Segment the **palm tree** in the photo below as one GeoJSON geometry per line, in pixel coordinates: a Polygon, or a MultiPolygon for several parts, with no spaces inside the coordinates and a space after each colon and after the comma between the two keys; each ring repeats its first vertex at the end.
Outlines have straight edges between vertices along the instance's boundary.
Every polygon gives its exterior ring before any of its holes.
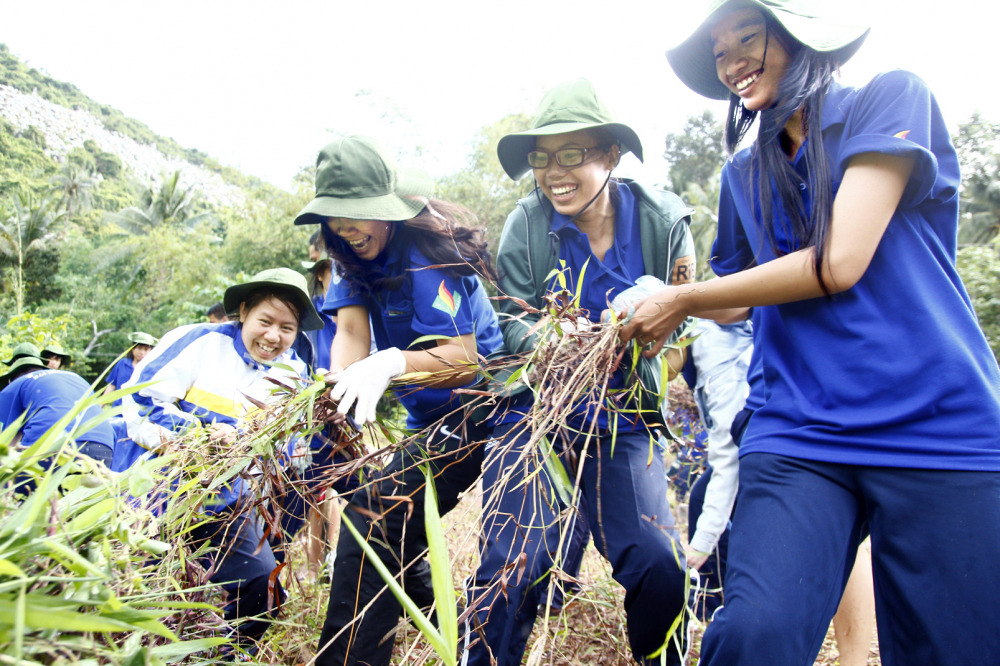
{"type": "Polygon", "coordinates": [[[29,190],[22,190],[12,200],[13,206],[0,224],[0,253],[16,264],[16,273],[15,286],[17,315],[22,314],[24,293],[23,270],[26,255],[33,250],[42,249],[56,238],[65,213],[58,211],[54,201],[47,197],[37,202],[29,190]]]}
{"type": "Polygon", "coordinates": [[[148,235],[150,231],[162,225],[180,224],[189,229],[194,227],[201,221],[212,218],[212,214],[208,212],[194,214],[193,210],[197,200],[197,194],[193,186],[184,188],[179,185],[180,172],[176,171],[172,174],[165,177],[157,189],[151,182],[148,186],[142,186],[138,194],[139,205],[126,208],[107,217],[125,231],[132,235],[148,235]]]}
{"type": "Polygon", "coordinates": [[[74,215],[85,212],[91,209],[93,202],[93,192],[97,187],[98,182],[92,174],[88,174],[78,165],[68,161],[63,167],[60,174],[50,178],[50,183],[53,187],[53,193],[59,196],[58,206],[66,211],[68,221],[72,221],[74,215]]]}

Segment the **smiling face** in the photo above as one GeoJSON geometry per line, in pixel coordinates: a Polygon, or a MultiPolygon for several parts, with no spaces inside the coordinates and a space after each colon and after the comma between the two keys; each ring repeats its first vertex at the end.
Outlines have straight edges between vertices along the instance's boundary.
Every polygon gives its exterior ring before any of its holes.
{"type": "Polygon", "coordinates": [[[345,218],[331,218],[327,218],[327,225],[334,234],[346,241],[351,250],[361,259],[369,261],[374,260],[388,244],[392,234],[392,222],[369,220],[356,220],[345,218]]]}
{"type": "Polygon", "coordinates": [[[779,39],[772,32],[769,38],[764,16],[757,8],[743,8],[725,15],[710,31],[718,78],[732,92],[741,98],[745,107],[752,112],[769,108],[778,102],[778,87],[790,60],[790,56],[779,39]]]}
{"type": "MultiPolygon", "coordinates": [[[[548,167],[533,169],[534,176],[541,190],[561,215],[574,216],[601,190],[609,174],[618,163],[621,151],[616,144],[605,150],[594,150],[587,152],[582,165],[568,168],[557,165],[555,157],[550,155],[548,167]]],[[[536,150],[552,153],[567,148],[597,148],[606,144],[587,129],[569,133],[537,137],[536,150]]]]}
{"type": "Polygon", "coordinates": [[[298,330],[298,314],[288,305],[273,297],[268,297],[250,309],[245,302],[240,305],[241,337],[244,345],[254,360],[260,362],[272,362],[288,349],[295,340],[298,330]]]}

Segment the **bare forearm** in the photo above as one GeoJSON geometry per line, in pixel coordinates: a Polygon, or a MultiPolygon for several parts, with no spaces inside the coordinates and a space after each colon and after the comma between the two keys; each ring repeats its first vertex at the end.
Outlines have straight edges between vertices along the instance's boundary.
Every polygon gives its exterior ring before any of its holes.
{"type": "Polygon", "coordinates": [[[472,381],[478,369],[478,359],[476,353],[475,337],[471,335],[445,341],[433,349],[423,350],[402,351],[407,365],[407,373],[428,373],[425,377],[416,378],[413,383],[442,388],[451,388],[465,385],[472,381]]]}

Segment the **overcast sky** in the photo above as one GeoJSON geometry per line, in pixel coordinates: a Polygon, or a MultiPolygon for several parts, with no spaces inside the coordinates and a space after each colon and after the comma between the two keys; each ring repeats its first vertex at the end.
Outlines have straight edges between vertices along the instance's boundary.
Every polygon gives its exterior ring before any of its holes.
{"type": "MultiPolygon", "coordinates": [[[[425,152],[407,161],[440,176],[462,167],[475,131],[510,112],[534,110],[545,89],[579,75],[591,79],[607,104],[642,136],[647,163],[623,162],[623,171],[662,182],[666,169],[661,157],[664,134],[680,130],[687,116],[709,107],[721,116],[727,103],[704,100],[678,82],[665,60],[664,50],[684,38],[700,18],[704,1],[611,2],[526,0],[440,2],[343,0],[263,2],[186,1],[52,2],[5,0],[0,37],[17,56],[58,79],[71,82],[96,101],[109,104],[186,147],[201,149],[219,160],[287,188],[295,174],[337,133],[359,132],[376,136],[405,154],[420,144],[425,152]]],[[[1000,96],[990,74],[998,61],[1000,5],[996,0],[953,0],[945,2],[878,0],[835,0],[837,10],[874,27],[866,45],[843,69],[843,81],[861,85],[877,72],[902,67],[927,79],[952,126],[977,109],[1000,121],[1000,96]]]]}

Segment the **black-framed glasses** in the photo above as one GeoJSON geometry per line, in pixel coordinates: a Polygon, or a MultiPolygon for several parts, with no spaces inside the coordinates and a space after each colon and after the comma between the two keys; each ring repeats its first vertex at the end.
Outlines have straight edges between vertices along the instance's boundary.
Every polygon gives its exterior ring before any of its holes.
{"type": "Polygon", "coordinates": [[[570,168],[577,167],[583,164],[586,158],[586,154],[591,151],[606,151],[608,146],[599,146],[590,148],[566,148],[551,152],[539,150],[535,150],[528,153],[527,158],[528,163],[532,168],[539,169],[543,169],[549,166],[550,162],[550,156],[554,158],[556,163],[560,166],[566,168],[570,168]]]}

